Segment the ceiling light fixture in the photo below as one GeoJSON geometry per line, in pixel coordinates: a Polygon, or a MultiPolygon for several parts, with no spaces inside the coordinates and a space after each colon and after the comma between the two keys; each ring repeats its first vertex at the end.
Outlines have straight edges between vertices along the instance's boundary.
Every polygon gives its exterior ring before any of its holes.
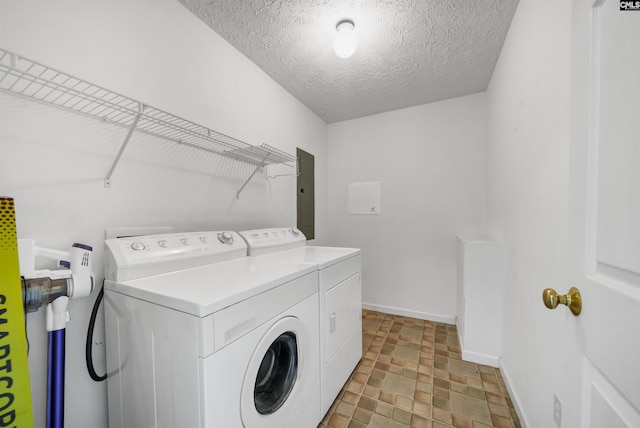
{"type": "Polygon", "coordinates": [[[334,42],[334,50],[337,56],[344,59],[351,57],[356,52],[358,45],[358,41],[354,29],[354,22],[350,19],[341,19],[336,26],[337,33],[334,42]]]}

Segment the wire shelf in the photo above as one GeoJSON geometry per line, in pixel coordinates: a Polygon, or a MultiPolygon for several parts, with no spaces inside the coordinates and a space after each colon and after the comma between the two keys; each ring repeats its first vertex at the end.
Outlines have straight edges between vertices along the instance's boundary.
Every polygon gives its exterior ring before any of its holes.
{"type": "Polygon", "coordinates": [[[127,97],[5,50],[0,49],[0,90],[12,94],[130,129],[126,139],[106,180],[108,180],[133,130],[168,140],[197,149],[203,150],[253,164],[257,167],[296,161],[296,157],[266,144],[254,146],[208,128],[127,97]]]}

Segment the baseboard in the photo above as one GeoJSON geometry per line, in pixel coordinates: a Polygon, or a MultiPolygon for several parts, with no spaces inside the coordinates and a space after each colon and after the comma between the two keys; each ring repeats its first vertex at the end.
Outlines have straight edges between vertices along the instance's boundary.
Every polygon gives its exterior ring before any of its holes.
{"type": "Polygon", "coordinates": [[[458,331],[459,344],[461,349],[461,356],[464,361],[466,361],[486,365],[497,368],[499,367],[499,363],[500,357],[481,353],[465,349],[464,342],[464,338],[462,334],[460,334],[461,330],[458,316],[457,318],[456,316],[455,321],[458,331]]]}
{"type": "Polygon", "coordinates": [[[426,320],[448,324],[455,324],[455,317],[451,316],[451,317],[404,309],[388,306],[371,304],[363,302],[362,307],[365,309],[389,314],[409,317],[419,319],[426,320]]]}
{"type": "Polygon", "coordinates": [[[463,360],[475,363],[486,365],[497,368],[499,368],[499,357],[493,356],[488,355],[476,352],[466,350],[463,348],[460,349],[462,350],[461,355],[463,360]]]}
{"type": "Polygon", "coordinates": [[[523,409],[520,398],[517,393],[512,386],[511,379],[507,369],[505,368],[503,359],[499,357],[499,368],[508,391],[509,395],[510,396],[517,414],[520,420],[520,424],[522,428],[526,428],[531,425],[529,425],[522,409],[523,409]]]}

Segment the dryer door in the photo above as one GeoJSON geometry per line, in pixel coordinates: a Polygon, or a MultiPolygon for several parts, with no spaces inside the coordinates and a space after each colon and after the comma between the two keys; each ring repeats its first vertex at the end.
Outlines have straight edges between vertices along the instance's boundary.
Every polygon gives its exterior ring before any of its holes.
{"type": "Polygon", "coordinates": [[[257,345],[247,368],[242,388],[241,407],[242,420],[245,427],[283,427],[304,400],[304,383],[308,382],[309,376],[303,372],[310,369],[308,364],[309,340],[306,328],[300,319],[292,316],[278,319],[265,334],[257,345]]]}

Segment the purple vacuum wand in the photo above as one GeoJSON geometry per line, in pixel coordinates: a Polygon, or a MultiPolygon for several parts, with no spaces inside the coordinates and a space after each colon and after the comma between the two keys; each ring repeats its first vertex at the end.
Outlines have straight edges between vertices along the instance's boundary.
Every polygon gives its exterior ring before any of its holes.
{"type": "Polygon", "coordinates": [[[37,311],[41,306],[46,306],[46,326],[48,333],[47,413],[47,428],[64,428],[65,348],[66,324],[69,320],[68,303],[71,298],[87,297],[93,289],[92,256],[92,248],[84,244],[74,243],[69,252],[64,252],[35,247],[34,240],[19,240],[19,251],[25,310],[29,312],[37,311]],[[58,260],[58,265],[65,268],[54,270],[34,270],[35,258],[38,255],[58,260]]]}

